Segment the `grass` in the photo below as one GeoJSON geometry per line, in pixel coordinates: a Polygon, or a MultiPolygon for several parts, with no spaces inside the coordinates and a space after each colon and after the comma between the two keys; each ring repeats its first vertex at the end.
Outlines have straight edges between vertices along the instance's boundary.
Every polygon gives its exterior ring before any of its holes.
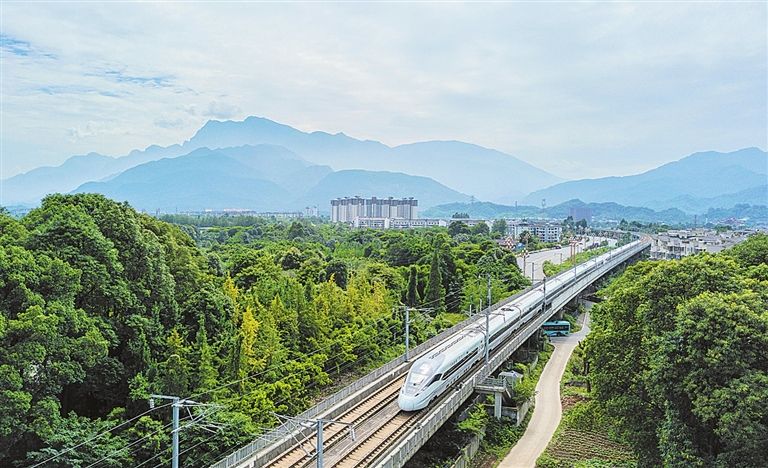
{"type": "Polygon", "coordinates": [[[542,267],[545,275],[549,277],[555,275],[560,272],[568,269],[574,266],[574,265],[582,263],[592,258],[608,252],[612,248],[606,246],[604,247],[600,247],[579,253],[571,257],[559,264],[555,264],[549,261],[545,261],[542,267]]]}
{"type": "MultiPolygon", "coordinates": [[[[486,434],[480,449],[472,466],[479,467],[496,466],[504,457],[523,435],[534,410],[532,405],[521,425],[517,427],[509,421],[490,419],[486,429],[486,434]]],[[[539,353],[539,359],[536,367],[529,372],[515,390],[516,397],[520,400],[526,400],[534,395],[536,385],[546,364],[551,356],[555,347],[546,342],[544,350],[539,353]]]]}
{"type": "Polygon", "coordinates": [[[622,441],[615,423],[605,414],[586,388],[587,377],[584,373],[584,350],[578,346],[570,359],[561,382],[561,397],[563,408],[563,418],[547,448],[537,461],[536,466],[540,468],[577,468],[637,467],[637,459],[629,446],[622,441]]]}
{"type": "Polygon", "coordinates": [[[604,466],[617,467],[637,467],[637,459],[629,447],[620,441],[613,431],[611,421],[607,419],[600,409],[598,404],[593,400],[587,398],[574,404],[567,412],[548,447],[537,461],[537,468],[558,468],[587,466],[592,467],[604,466]]]}

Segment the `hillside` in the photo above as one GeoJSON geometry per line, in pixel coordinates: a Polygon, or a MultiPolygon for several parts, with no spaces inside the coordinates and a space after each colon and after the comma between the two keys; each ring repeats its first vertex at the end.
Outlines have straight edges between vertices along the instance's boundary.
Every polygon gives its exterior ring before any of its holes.
{"type": "Polygon", "coordinates": [[[66,193],[89,181],[96,181],[116,175],[125,170],[146,162],[166,157],[174,157],[185,153],[182,147],[178,145],[163,147],[153,145],[142,151],[134,150],[126,156],[115,158],[96,153],[72,156],[59,166],[44,166],[9,178],[2,181],[3,199],[9,203],[28,204],[36,205],[45,194],[60,192],[66,193]]]}
{"type": "Polygon", "coordinates": [[[768,154],[757,148],[747,148],[729,153],[709,152],[697,153],[638,175],[569,181],[532,193],[524,200],[530,204],[539,204],[543,198],[550,204],[557,204],[567,200],[577,198],[586,202],[614,202],[626,205],[641,206],[656,209],[671,207],[685,208],[689,212],[703,212],[712,207],[732,206],[736,203],[756,202],[755,197],[759,198],[761,193],[765,205],[766,183],[768,176],[768,154]]]}
{"type": "Polygon", "coordinates": [[[297,206],[312,205],[318,205],[322,211],[327,211],[330,200],[340,196],[359,196],[368,197],[372,196],[413,197],[419,200],[419,209],[423,209],[437,205],[457,201],[469,201],[470,197],[447,187],[429,178],[409,175],[401,173],[378,171],[344,170],[328,174],[297,201],[297,206]]]}
{"type": "Polygon", "coordinates": [[[204,146],[213,148],[249,144],[273,144],[286,147],[312,162],[330,166],[336,169],[358,169],[399,172],[428,177],[457,190],[483,199],[520,198],[526,193],[562,181],[559,178],[505,153],[475,145],[456,141],[430,141],[391,147],[376,141],[355,139],[342,133],[332,134],[321,132],[305,133],[291,127],[264,118],[249,117],[243,121],[209,121],[188,141],[183,144],[186,149],[204,146]]]}
{"type": "MultiPolygon", "coordinates": [[[[135,208],[148,211],[200,210],[204,209],[249,208],[259,210],[271,209],[288,195],[287,191],[267,178],[267,174],[224,152],[201,149],[187,155],[176,158],[168,158],[139,165],[106,182],[91,182],[78,187],[73,193],[99,193],[119,201],[127,201],[135,208]]],[[[271,148],[254,148],[254,156],[266,155],[274,163],[276,154],[270,154],[271,148]]]]}
{"type": "Polygon", "coordinates": [[[676,209],[669,209],[661,211],[655,211],[648,208],[625,206],[614,203],[585,203],[579,200],[570,200],[558,205],[544,209],[538,207],[525,205],[515,206],[502,205],[484,202],[478,203],[455,203],[437,206],[425,211],[423,215],[427,217],[437,217],[446,218],[457,212],[468,213],[471,218],[491,219],[496,218],[537,218],[564,219],[569,216],[571,207],[581,207],[588,208],[592,211],[593,219],[598,221],[619,220],[623,219],[650,222],[677,223],[692,221],[692,216],[676,209]]]}
{"type": "Polygon", "coordinates": [[[120,201],[127,201],[137,209],[153,212],[195,211],[207,209],[227,209],[234,208],[267,211],[298,209],[308,205],[317,205],[323,212],[327,212],[330,199],[342,196],[413,196],[418,198],[422,207],[457,201],[468,201],[469,197],[427,178],[398,173],[359,171],[342,171],[334,173],[330,168],[311,164],[285,148],[272,145],[244,146],[212,150],[207,148],[198,149],[186,155],[149,162],[132,168],[106,181],[86,183],[77,188],[73,193],[99,193],[120,201]]]}
{"type": "Polygon", "coordinates": [[[285,147],[315,165],[329,166],[336,170],[351,169],[398,172],[432,178],[443,184],[482,199],[521,199],[526,193],[560,182],[559,178],[505,153],[475,145],[456,141],[432,141],[403,145],[392,148],[377,141],[355,139],[342,133],[333,134],[317,131],[309,133],[261,117],[249,117],[242,121],[209,121],[188,140],[181,144],[167,147],[151,146],[142,151],[135,150],[123,157],[114,158],[93,153],[86,156],[74,156],[58,167],[39,168],[3,181],[3,199],[10,203],[36,203],[47,193],[68,192],[85,183],[98,181],[144,163],[164,158],[180,156],[201,148],[224,148],[265,144],[285,147]]]}

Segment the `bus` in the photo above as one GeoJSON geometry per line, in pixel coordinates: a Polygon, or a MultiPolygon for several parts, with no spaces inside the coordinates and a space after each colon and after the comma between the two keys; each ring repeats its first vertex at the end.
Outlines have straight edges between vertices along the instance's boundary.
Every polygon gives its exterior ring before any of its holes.
{"type": "Polygon", "coordinates": [[[570,322],[561,320],[559,321],[550,321],[543,323],[542,329],[549,337],[556,336],[567,336],[570,332],[570,322]]]}

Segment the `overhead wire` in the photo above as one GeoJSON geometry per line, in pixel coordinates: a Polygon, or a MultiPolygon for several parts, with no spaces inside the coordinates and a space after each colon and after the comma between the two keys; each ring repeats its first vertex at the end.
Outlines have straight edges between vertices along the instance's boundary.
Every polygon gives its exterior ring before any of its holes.
{"type": "Polygon", "coordinates": [[[105,435],[116,429],[125,425],[145,415],[164,407],[170,406],[172,403],[168,403],[151,408],[146,411],[123,422],[116,425],[109,429],[89,438],[82,442],[74,446],[60,452],[51,457],[33,465],[29,468],[34,468],[40,466],[49,462],[84,445],[105,435]]]}
{"type": "MultiPolygon", "coordinates": [[[[165,407],[172,406],[172,401],[164,404],[156,406],[114,426],[74,446],[68,448],[46,459],[31,466],[30,468],[34,468],[45,464],[88,443],[93,441],[150,413],[165,407]]],[[[275,368],[268,369],[255,373],[249,374],[239,379],[228,382],[215,388],[194,394],[184,399],[190,399],[218,391],[231,386],[276,370],[291,363],[287,362],[275,368]]],[[[441,298],[421,305],[428,306],[437,303],[455,295],[462,293],[462,290],[455,290],[441,298]]],[[[304,356],[312,356],[324,351],[330,350],[335,344],[330,345],[314,350],[304,356]]],[[[372,326],[392,318],[388,316],[383,316],[366,325],[372,326]]],[[[159,430],[131,443],[129,447],[158,432],[159,430]]],[[[357,360],[345,363],[345,368],[360,361],[360,355],[357,360]]],[[[453,307],[462,298],[456,298],[448,304],[453,307]]],[[[114,453],[111,453],[94,463],[99,463],[114,453]]],[[[400,325],[396,324],[387,328],[388,331],[400,325]]],[[[362,357],[368,357],[374,353],[370,352],[362,357]]]]}
{"type": "MultiPolygon", "coordinates": [[[[90,464],[84,468],[91,468],[96,466],[103,461],[107,459],[111,456],[120,452],[121,451],[136,445],[141,442],[148,438],[165,430],[173,425],[173,422],[170,422],[159,429],[138,439],[137,439],[126,446],[115,450],[109,453],[101,458],[90,464]]],[[[142,447],[139,446],[129,451],[126,455],[130,455],[142,447]]],[[[186,414],[184,417],[180,418],[180,422],[185,420],[189,418],[186,414]]]]}

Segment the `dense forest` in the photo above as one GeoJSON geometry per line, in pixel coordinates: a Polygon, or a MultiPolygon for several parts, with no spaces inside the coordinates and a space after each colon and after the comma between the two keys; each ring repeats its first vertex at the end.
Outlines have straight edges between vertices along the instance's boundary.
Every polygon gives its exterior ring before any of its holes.
{"type": "Polygon", "coordinates": [[[766,467],[768,461],[768,235],[759,234],[729,250],[716,254],[703,254],[676,261],[642,262],[631,267],[605,291],[607,300],[593,309],[593,330],[586,341],[589,375],[600,411],[618,424],[621,438],[633,447],[641,466],[697,467],[766,467]]]}
{"type": "Polygon", "coordinates": [[[513,255],[497,246],[487,227],[469,230],[369,231],[322,223],[257,220],[245,226],[177,225],[161,221],[98,195],[49,195],[39,207],[18,220],[0,211],[0,467],[33,465],[77,467],[164,466],[170,458],[170,406],[161,399],[151,408],[147,400],[152,393],[179,396],[202,404],[182,413],[181,456],[183,466],[206,466],[276,423],[274,413],[299,413],[338,384],[403,352],[402,305],[417,307],[411,342],[420,342],[464,317],[465,311],[485,298],[486,276],[491,275],[494,301],[527,286],[513,255]]]}

